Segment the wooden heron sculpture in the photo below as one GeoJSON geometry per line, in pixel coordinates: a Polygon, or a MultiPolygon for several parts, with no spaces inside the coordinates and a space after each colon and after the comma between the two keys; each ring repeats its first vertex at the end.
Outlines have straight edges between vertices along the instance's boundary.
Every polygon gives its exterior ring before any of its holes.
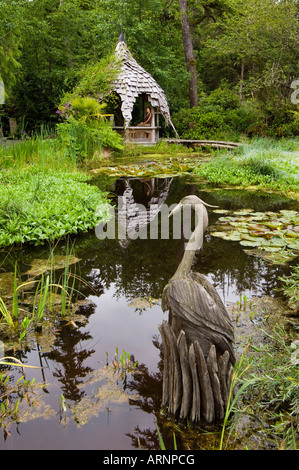
{"type": "Polygon", "coordinates": [[[171,213],[172,215],[179,211],[186,205],[190,205],[195,210],[196,218],[196,226],[185,248],[183,257],[175,273],[164,289],[162,300],[162,308],[169,311],[169,321],[163,321],[159,328],[162,338],[164,357],[163,389],[162,406],[168,408],[168,412],[181,420],[187,419],[193,423],[204,422],[213,423],[223,419],[228,401],[233,366],[235,362],[235,358],[233,346],[234,336],[233,326],[223,303],[214,286],[202,275],[191,271],[191,266],[195,253],[202,245],[204,233],[208,226],[208,215],[205,203],[196,196],[185,196],[171,213]]]}

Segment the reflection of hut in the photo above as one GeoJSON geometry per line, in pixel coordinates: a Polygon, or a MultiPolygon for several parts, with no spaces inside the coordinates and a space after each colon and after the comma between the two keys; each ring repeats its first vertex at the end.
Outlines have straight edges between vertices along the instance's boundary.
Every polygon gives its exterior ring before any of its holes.
{"type": "Polygon", "coordinates": [[[112,88],[119,100],[119,109],[115,116],[115,129],[122,134],[127,142],[147,144],[155,144],[159,139],[159,113],[165,118],[166,125],[171,125],[175,131],[171,121],[169,108],[167,100],[163,91],[151,75],[140,66],[133,57],[127,46],[122,33],[121,32],[115,51],[115,55],[118,62],[120,62],[120,72],[114,82],[112,88]],[[139,120],[139,124],[134,123],[134,107],[139,104],[142,113],[139,120]],[[149,122],[145,125],[140,124],[145,116],[146,107],[150,108],[151,114],[149,122]]]}
{"type": "MultiPolygon", "coordinates": [[[[135,237],[147,238],[147,226],[153,222],[157,217],[169,193],[170,186],[172,182],[172,178],[167,178],[163,180],[161,186],[159,186],[160,179],[153,178],[150,180],[145,180],[141,181],[142,186],[146,189],[146,197],[147,201],[143,204],[136,202],[135,194],[129,179],[125,179],[125,189],[122,194],[121,199],[121,204],[118,210],[118,222],[122,227],[117,231],[123,235],[119,239],[119,243],[125,253],[126,248],[129,246],[131,240],[137,238],[135,237]]],[[[133,178],[132,183],[135,182],[133,178]]]]}

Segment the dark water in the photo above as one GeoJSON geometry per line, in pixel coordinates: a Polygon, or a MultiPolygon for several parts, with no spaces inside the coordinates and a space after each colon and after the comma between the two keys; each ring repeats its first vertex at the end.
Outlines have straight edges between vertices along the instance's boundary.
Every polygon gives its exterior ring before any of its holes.
{"type": "MultiPolygon", "coordinates": [[[[132,240],[124,250],[117,239],[100,240],[92,232],[78,236],[72,248],[73,253],[82,260],[76,265],[76,273],[90,285],[81,284],[82,298],[87,297],[95,304],[83,308],[82,312],[88,321],[76,329],[61,327],[51,351],[41,352],[38,344],[17,354],[19,358],[26,364],[42,367],[42,369],[25,371],[27,380],[35,377],[36,382],[47,384],[28,416],[27,421],[9,427],[9,434],[3,433],[0,438],[0,449],[129,449],[141,447],[145,449],[160,449],[155,423],[159,425],[167,444],[171,449],[172,442],[160,412],[162,367],[161,348],[158,326],[166,316],[158,303],[142,308],[135,308],[129,305],[135,298],[160,299],[164,286],[175,271],[183,251],[183,242],[179,240],[160,240],[140,239],[132,240]],[[91,378],[113,360],[117,347],[120,353],[125,349],[138,363],[135,372],[120,377],[111,385],[111,377],[99,376],[98,381],[87,383],[91,378]],[[73,410],[76,405],[85,403],[84,411],[77,420],[73,410]],[[62,412],[59,402],[63,393],[67,410],[62,412]],[[132,397],[124,402],[122,393],[132,397]],[[104,392],[96,395],[101,386],[104,392]],[[41,413],[34,415],[36,409],[41,413]],[[43,416],[48,409],[47,418],[43,416]],[[115,395],[116,387],[119,393],[115,395]]],[[[238,301],[240,295],[274,295],[278,276],[286,272],[283,267],[266,263],[260,259],[246,255],[238,243],[221,240],[206,234],[203,248],[195,257],[193,269],[206,275],[216,287],[225,303],[238,301]]],[[[208,203],[217,205],[224,209],[251,208],[255,210],[277,210],[294,207],[286,198],[270,196],[265,193],[253,193],[231,190],[202,190],[200,186],[183,178],[175,178],[170,185],[166,201],[168,205],[176,203],[187,194],[196,194],[208,203]]],[[[34,258],[48,258],[49,247],[32,247],[9,253],[1,253],[1,268],[12,271],[16,258],[21,270],[26,271],[34,258]]],[[[130,181],[136,201],[145,204],[149,199],[149,188],[153,181],[130,181]]],[[[124,192],[125,181],[102,177],[95,183],[115,196],[124,192]]],[[[11,368],[11,377],[17,380],[23,373],[16,368],[11,368]]],[[[62,242],[56,249],[57,253],[66,253],[66,245],[62,242]]],[[[160,191],[166,180],[155,180],[154,185],[160,191]]],[[[210,212],[210,224],[214,223],[219,215],[210,212]]]]}

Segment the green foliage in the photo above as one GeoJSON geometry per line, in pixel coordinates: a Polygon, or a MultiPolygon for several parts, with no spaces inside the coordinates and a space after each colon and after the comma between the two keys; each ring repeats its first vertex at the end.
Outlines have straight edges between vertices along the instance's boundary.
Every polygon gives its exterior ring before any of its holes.
{"type": "Polygon", "coordinates": [[[0,3],[1,18],[0,27],[0,80],[4,80],[6,95],[8,92],[8,98],[13,85],[16,81],[20,67],[20,63],[19,60],[21,55],[20,48],[20,37],[21,11],[20,4],[13,1],[14,5],[10,5],[11,2],[1,0],[0,3]]]}
{"type": "Polygon", "coordinates": [[[95,157],[96,155],[101,156],[102,147],[112,148],[121,150],[123,148],[122,141],[122,137],[113,130],[109,122],[90,121],[88,122],[76,119],[71,116],[67,121],[57,125],[57,132],[58,140],[66,149],[67,154],[75,162],[81,162],[85,159],[95,157]]]}
{"type": "MultiPolygon", "coordinates": [[[[21,72],[13,89],[11,104],[17,115],[25,121],[26,130],[32,130],[44,122],[53,122],[57,121],[56,109],[62,95],[73,88],[77,80],[77,76],[82,66],[94,57],[98,57],[100,46],[95,40],[95,30],[98,20],[94,10],[87,9],[77,1],[68,0],[51,2],[47,0],[20,2],[22,18],[19,30],[22,53],[19,59],[21,67],[21,72]]],[[[12,15],[15,2],[11,6],[10,15],[12,15]]]]}
{"type": "Polygon", "coordinates": [[[100,120],[104,119],[103,111],[105,107],[105,104],[101,104],[99,101],[94,98],[88,96],[84,97],[78,96],[74,95],[76,96],[70,97],[70,101],[59,107],[57,112],[63,114],[63,117],[67,119],[71,116],[75,118],[84,122],[89,122],[93,120],[100,120]]]}
{"type": "Polygon", "coordinates": [[[225,87],[214,90],[214,91],[208,95],[202,93],[200,97],[198,106],[190,109],[182,109],[177,113],[173,115],[173,121],[177,131],[181,138],[203,140],[201,139],[214,140],[239,140],[241,134],[245,134],[249,132],[251,128],[259,122],[260,116],[253,104],[249,104],[240,106],[236,94],[225,87]]]}
{"type": "Polygon", "coordinates": [[[111,84],[116,77],[120,70],[114,54],[101,59],[97,61],[92,61],[82,67],[78,74],[78,81],[74,89],[74,95],[84,96],[89,95],[97,98],[98,99],[103,99],[111,90],[111,84]]]}
{"type": "Polygon", "coordinates": [[[227,152],[220,152],[216,158],[196,168],[195,173],[205,177],[210,183],[217,184],[226,184],[244,187],[254,185],[264,188],[288,191],[298,191],[299,185],[298,175],[299,167],[299,156],[298,151],[293,151],[296,147],[296,142],[288,147],[288,143],[282,141],[278,143],[269,139],[259,139],[248,145],[242,145],[235,153],[227,152]]]}
{"type": "Polygon", "coordinates": [[[102,147],[108,147],[121,150],[123,149],[122,138],[111,126],[105,119],[108,115],[102,113],[106,104],[100,104],[98,100],[89,96],[82,97],[74,94],[69,96],[69,101],[59,107],[57,112],[65,121],[57,125],[57,132],[58,140],[66,150],[67,153],[74,162],[80,162],[87,158],[93,158],[97,153],[100,157],[102,147]]]}
{"type": "Polygon", "coordinates": [[[94,186],[90,186],[85,183],[87,177],[80,173],[69,173],[62,170],[48,171],[43,172],[17,171],[11,172],[1,171],[0,176],[0,184],[1,188],[0,197],[0,246],[24,243],[42,244],[49,240],[52,241],[68,234],[73,234],[93,228],[103,218],[107,216],[109,207],[103,194],[94,186]]]}
{"type": "Polygon", "coordinates": [[[288,300],[289,306],[295,310],[296,311],[298,311],[299,307],[299,266],[293,266],[291,270],[291,272],[289,276],[281,277],[280,280],[282,281],[283,291],[288,300]]]}
{"type": "Polygon", "coordinates": [[[236,368],[233,379],[237,392],[231,404],[230,411],[232,415],[230,419],[228,439],[232,438],[235,426],[242,422],[242,418],[247,418],[246,422],[257,423],[260,435],[271,445],[282,450],[296,450],[298,446],[298,429],[299,389],[298,364],[292,360],[292,339],[283,328],[276,326],[270,334],[262,330],[267,342],[257,349],[250,340],[236,368]],[[264,426],[267,421],[269,425],[264,426]]]}

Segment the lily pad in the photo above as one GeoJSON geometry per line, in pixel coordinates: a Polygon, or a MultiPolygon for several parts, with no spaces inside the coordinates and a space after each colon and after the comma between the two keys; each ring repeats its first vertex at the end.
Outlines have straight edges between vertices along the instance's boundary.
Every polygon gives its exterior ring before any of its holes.
{"type": "Polygon", "coordinates": [[[283,210],[279,212],[274,212],[270,211],[264,212],[253,212],[248,209],[244,209],[219,218],[218,223],[221,227],[221,231],[217,230],[217,223],[210,235],[221,238],[226,240],[239,241],[242,246],[257,248],[262,251],[275,254],[290,249],[295,251],[291,258],[295,255],[299,255],[299,212],[283,210]]]}
{"type": "Polygon", "coordinates": [[[259,242],[250,241],[246,240],[243,240],[239,243],[243,246],[257,247],[261,247],[261,243],[259,242]]]}
{"type": "Polygon", "coordinates": [[[143,309],[150,308],[154,305],[159,303],[160,301],[159,299],[155,299],[151,298],[148,299],[140,297],[135,297],[129,305],[129,307],[140,309],[143,309]]]}
{"type": "Polygon", "coordinates": [[[255,211],[252,209],[244,209],[234,212],[235,215],[247,215],[252,213],[255,211]]]}
{"type": "Polygon", "coordinates": [[[73,255],[64,256],[62,255],[57,255],[52,259],[35,259],[32,263],[31,268],[24,273],[30,276],[38,276],[51,269],[62,269],[69,265],[73,265],[81,260],[73,255]]]}

